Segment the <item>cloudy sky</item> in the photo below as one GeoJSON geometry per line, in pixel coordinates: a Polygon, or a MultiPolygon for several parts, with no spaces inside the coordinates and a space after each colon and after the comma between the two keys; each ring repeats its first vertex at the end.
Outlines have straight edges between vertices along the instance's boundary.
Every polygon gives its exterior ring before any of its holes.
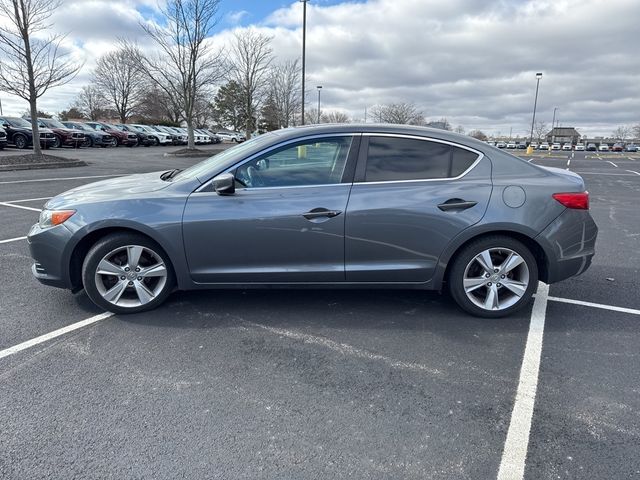
{"type": "MultiPolygon", "coordinates": [[[[538,102],[537,118],[550,124],[555,106],[562,126],[576,126],[585,134],[608,134],[620,124],[640,124],[640,0],[365,0],[359,1],[309,0],[307,16],[307,85],[315,90],[315,85],[322,85],[322,108],[345,111],[356,119],[363,119],[365,109],[386,102],[414,102],[428,119],[447,117],[453,125],[461,125],[467,130],[478,128],[493,134],[526,134],[530,127],[536,83],[535,72],[543,72],[538,102]]],[[[52,20],[55,32],[66,32],[75,56],[85,62],[83,70],[73,82],[48,93],[41,101],[40,109],[53,113],[69,107],[81,87],[89,82],[95,59],[112,48],[119,36],[138,40],[143,45],[147,42],[138,24],[157,15],[157,0],[63,0],[63,6],[52,20]]],[[[298,0],[220,0],[220,20],[214,41],[224,44],[236,28],[256,28],[272,36],[275,60],[296,58],[301,55],[302,5],[298,0]]],[[[25,112],[26,103],[0,92],[5,115],[25,112]]],[[[316,92],[309,93],[309,107],[315,106],[316,92]]]]}

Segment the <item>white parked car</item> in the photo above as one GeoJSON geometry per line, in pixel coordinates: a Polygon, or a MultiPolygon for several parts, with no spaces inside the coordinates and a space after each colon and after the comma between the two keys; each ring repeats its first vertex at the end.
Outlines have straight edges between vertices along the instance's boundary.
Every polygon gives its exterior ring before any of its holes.
{"type": "Polygon", "coordinates": [[[560,143],[555,143],[551,145],[551,150],[557,151],[561,150],[561,146],[560,143]]]}
{"type": "Polygon", "coordinates": [[[604,143],[602,145],[601,143],[598,149],[598,150],[602,152],[608,152],[609,150],[609,145],[604,143]]]}
{"type": "Polygon", "coordinates": [[[136,130],[146,134],[146,135],[154,140],[156,145],[169,145],[173,143],[173,136],[165,132],[158,130],[153,127],[145,125],[137,124],[133,124],[132,127],[136,130]]]}
{"type": "Polygon", "coordinates": [[[575,151],[585,151],[585,147],[584,144],[577,144],[575,147],[575,151]]]}
{"type": "Polygon", "coordinates": [[[563,143],[562,150],[565,151],[571,151],[572,149],[572,144],[570,143],[565,143],[564,145],[563,143]]]}
{"type": "Polygon", "coordinates": [[[245,140],[245,136],[241,134],[236,132],[219,131],[215,133],[220,137],[222,141],[241,142],[245,140]]]}
{"type": "Polygon", "coordinates": [[[549,150],[549,144],[545,142],[543,144],[542,142],[538,148],[540,150],[549,150]]]}
{"type": "Polygon", "coordinates": [[[506,147],[506,143],[502,141],[498,141],[496,144],[496,147],[499,148],[504,148],[506,147]]]}
{"type": "Polygon", "coordinates": [[[515,142],[508,142],[506,146],[507,149],[516,149],[517,146],[515,142]]]}

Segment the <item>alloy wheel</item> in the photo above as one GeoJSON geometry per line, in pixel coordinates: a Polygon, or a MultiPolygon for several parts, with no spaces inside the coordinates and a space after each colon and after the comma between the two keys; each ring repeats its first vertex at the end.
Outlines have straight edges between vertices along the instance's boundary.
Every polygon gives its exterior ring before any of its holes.
{"type": "Polygon", "coordinates": [[[508,248],[497,247],[484,250],[475,256],[466,266],[463,276],[463,288],[468,299],[477,306],[485,310],[498,311],[506,309],[517,303],[525,294],[529,285],[530,274],[528,265],[524,258],[515,251],[508,248]]]}
{"type": "Polygon", "coordinates": [[[168,270],[161,256],[150,248],[138,245],[125,245],[112,250],[101,259],[97,266],[95,273],[95,285],[99,293],[106,302],[120,307],[131,308],[143,306],[154,300],[163,290],[167,282],[168,270]]]}

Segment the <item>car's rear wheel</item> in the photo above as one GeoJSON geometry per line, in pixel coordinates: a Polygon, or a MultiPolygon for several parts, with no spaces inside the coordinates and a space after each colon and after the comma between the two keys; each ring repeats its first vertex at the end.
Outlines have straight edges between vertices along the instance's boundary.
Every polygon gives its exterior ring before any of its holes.
{"type": "Polygon", "coordinates": [[[83,148],[84,147],[90,148],[94,146],[94,142],[92,137],[88,136],[86,136],[84,141],[82,144],[83,148]]]}
{"type": "Polygon", "coordinates": [[[457,253],[452,265],[448,281],[451,294],[461,308],[474,315],[487,318],[495,318],[509,315],[528,304],[537,286],[538,280],[538,270],[536,260],[528,248],[521,242],[513,238],[501,235],[482,238],[469,244],[457,253]]]}
{"type": "Polygon", "coordinates": [[[98,242],[90,249],[83,263],[82,276],[85,290],[92,301],[103,309],[116,313],[134,313],[153,309],[162,304],[172,291],[175,284],[173,269],[167,255],[153,240],[137,234],[122,233],[110,235],[98,242]]]}
{"type": "Polygon", "coordinates": [[[57,148],[61,148],[62,146],[62,141],[60,136],[56,135],[54,135],[54,142],[52,146],[52,147],[57,148]]]}

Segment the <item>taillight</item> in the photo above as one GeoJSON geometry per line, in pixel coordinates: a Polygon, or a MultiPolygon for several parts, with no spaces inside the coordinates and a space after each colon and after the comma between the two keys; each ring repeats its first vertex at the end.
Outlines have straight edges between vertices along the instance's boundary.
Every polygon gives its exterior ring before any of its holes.
{"type": "Polygon", "coordinates": [[[589,210],[589,194],[586,190],[585,192],[565,193],[556,193],[552,195],[554,199],[560,203],[564,206],[571,209],[576,209],[589,210]]]}

